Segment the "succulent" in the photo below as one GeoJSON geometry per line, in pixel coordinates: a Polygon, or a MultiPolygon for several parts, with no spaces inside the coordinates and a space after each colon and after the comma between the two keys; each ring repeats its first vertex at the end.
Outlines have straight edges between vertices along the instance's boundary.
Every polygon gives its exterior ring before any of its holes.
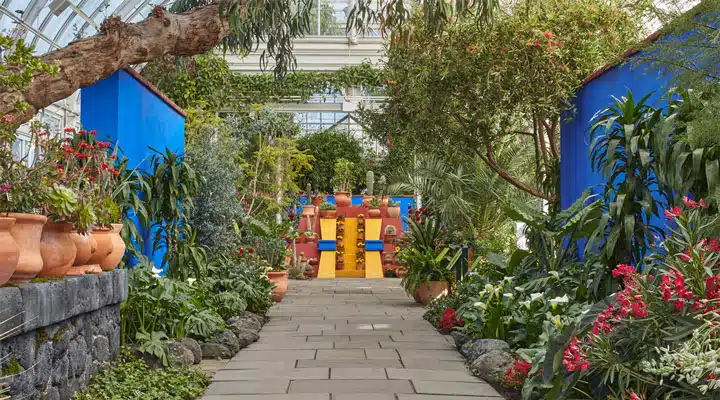
{"type": "Polygon", "coordinates": [[[78,199],[76,194],[73,190],[61,185],[54,185],[50,191],[48,198],[48,209],[51,214],[61,220],[69,219],[77,210],[78,206],[78,199]]]}
{"type": "Polygon", "coordinates": [[[387,225],[387,226],[385,229],[385,235],[396,235],[397,233],[397,228],[393,225],[387,225]]]}
{"type": "Polygon", "coordinates": [[[312,204],[311,191],[312,190],[311,185],[310,183],[307,183],[305,193],[306,201],[305,205],[307,206],[312,204]]]}
{"type": "Polygon", "coordinates": [[[373,197],[369,202],[369,207],[374,208],[378,208],[381,206],[381,202],[379,198],[375,197],[373,197]]]}

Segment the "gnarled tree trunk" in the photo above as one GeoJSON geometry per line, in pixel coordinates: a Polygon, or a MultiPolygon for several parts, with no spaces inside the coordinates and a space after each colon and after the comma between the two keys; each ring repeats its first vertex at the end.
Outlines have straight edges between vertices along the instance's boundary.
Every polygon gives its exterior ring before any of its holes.
{"type": "Polygon", "coordinates": [[[133,24],[124,23],[118,17],[111,17],[102,25],[100,34],[70,43],[67,47],[51,52],[40,57],[45,63],[59,66],[59,72],[53,76],[44,73],[35,75],[31,84],[24,92],[0,92],[0,114],[5,114],[12,111],[16,101],[22,100],[30,105],[23,115],[16,115],[16,122],[28,122],[40,109],[68,97],[81,88],[94,84],[127,65],[147,62],[165,55],[188,56],[205,53],[217,46],[228,33],[228,25],[226,20],[220,17],[219,4],[212,4],[193,11],[181,14],[172,14],[157,6],[149,18],[141,22],[133,24]]]}

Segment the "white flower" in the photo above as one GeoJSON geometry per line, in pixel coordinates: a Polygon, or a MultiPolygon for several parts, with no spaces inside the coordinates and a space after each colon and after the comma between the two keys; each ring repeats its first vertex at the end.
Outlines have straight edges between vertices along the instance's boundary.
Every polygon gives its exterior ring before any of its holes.
{"type": "Polygon", "coordinates": [[[528,300],[526,300],[521,302],[520,301],[520,305],[524,306],[525,308],[530,309],[530,303],[532,303],[528,300]]]}
{"type": "Polygon", "coordinates": [[[511,281],[515,278],[512,276],[507,276],[502,279],[506,282],[513,282],[511,281]]]}
{"type": "Polygon", "coordinates": [[[159,269],[154,266],[152,266],[152,272],[154,277],[159,278],[160,278],[160,274],[162,271],[162,269],[159,269]]]}
{"type": "Polygon", "coordinates": [[[475,302],[474,305],[477,308],[485,309],[486,306],[485,303],[481,302],[475,302]]]}
{"type": "Polygon", "coordinates": [[[549,300],[550,303],[553,308],[555,308],[558,304],[562,304],[570,302],[569,301],[569,299],[566,294],[561,297],[557,297],[549,300]]]}
{"type": "Polygon", "coordinates": [[[504,293],[503,296],[508,298],[512,298],[514,297],[512,293],[504,293]]]}
{"type": "Polygon", "coordinates": [[[193,285],[193,283],[197,280],[194,278],[188,278],[187,280],[189,285],[193,285]]]}
{"type": "Polygon", "coordinates": [[[517,287],[514,287],[514,290],[522,293],[523,291],[524,293],[525,289],[519,286],[515,286],[517,287]]]}
{"type": "Polygon", "coordinates": [[[492,284],[486,284],[484,289],[486,290],[484,291],[490,292],[494,291],[494,288],[492,284]]]}
{"type": "Polygon", "coordinates": [[[539,299],[542,300],[543,298],[543,293],[538,292],[536,293],[531,293],[531,301],[533,302],[539,299]]]}

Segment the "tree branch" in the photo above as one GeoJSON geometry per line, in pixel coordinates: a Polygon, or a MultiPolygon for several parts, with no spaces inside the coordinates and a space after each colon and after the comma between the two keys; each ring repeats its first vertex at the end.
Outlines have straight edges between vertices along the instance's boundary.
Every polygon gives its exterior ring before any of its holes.
{"type": "Polygon", "coordinates": [[[482,160],[502,178],[509,183],[522,191],[534,196],[544,199],[548,201],[552,201],[554,197],[548,195],[528,186],[509,174],[508,172],[498,165],[494,158],[492,145],[488,143],[487,146],[487,154],[483,154],[477,149],[474,150],[478,156],[482,160]]]}
{"type": "Polygon", "coordinates": [[[78,90],[91,85],[111,75],[116,71],[128,65],[147,62],[165,55],[188,56],[204,53],[213,49],[229,34],[226,11],[222,20],[220,16],[219,5],[215,3],[187,13],[179,14],[172,14],[160,7],[156,7],[149,18],[141,22],[132,24],[125,23],[116,17],[109,17],[102,26],[99,34],[70,43],[67,47],[57,50],[40,57],[42,61],[59,67],[59,72],[54,76],[43,73],[35,75],[29,88],[23,92],[16,91],[0,93],[0,114],[4,114],[12,111],[17,100],[22,100],[30,105],[22,115],[16,115],[16,122],[28,122],[40,109],[68,97],[78,90]]]}
{"type": "Polygon", "coordinates": [[[552,155],[554,159],[559,159],[560,155],[559,154],[559,149],[557,148],[557,144],[555,132],[556,128],[557,128],[558,118],[553,118],[552,125],[550,126],[543,120],[544,125],[548,134],[548,138],[550,143],[550,150],[552,155]]]}

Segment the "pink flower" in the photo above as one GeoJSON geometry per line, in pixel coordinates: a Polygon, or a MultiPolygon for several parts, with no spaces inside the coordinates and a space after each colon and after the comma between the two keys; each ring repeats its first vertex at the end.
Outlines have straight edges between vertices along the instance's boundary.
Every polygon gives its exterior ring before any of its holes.
{"type": "Polygon", "coordinates": [[[588,369],[590,364],[584,359],[585,354],[584,353],[580,346],[580,343],[576,337],[573,337],[568,346],[564,352],[563,359],[563,363],[566,367],[567,371],[570,372],[581,370],[583,371],[588,369]]]}
{"type": "Polygon", "coordinates": [[[701,199],[700,201],[699,199],[699,207],[705,209],[707,209],[707,206],[704,200],[705,199],[701,199]]]}
{"type": "Polygon", "coordinates": [[[634,392],[630,392],[630,396],[629,399],[632,400],[641,400],[641,398],[634,392]]]}
{"type": "Polygon", "coordinates": [[[692,208],[696,208],[698,207],[698,203],[695,201],[688,198],[688,196],[684,196],[682,199],[685,206],[692,208]]]}

